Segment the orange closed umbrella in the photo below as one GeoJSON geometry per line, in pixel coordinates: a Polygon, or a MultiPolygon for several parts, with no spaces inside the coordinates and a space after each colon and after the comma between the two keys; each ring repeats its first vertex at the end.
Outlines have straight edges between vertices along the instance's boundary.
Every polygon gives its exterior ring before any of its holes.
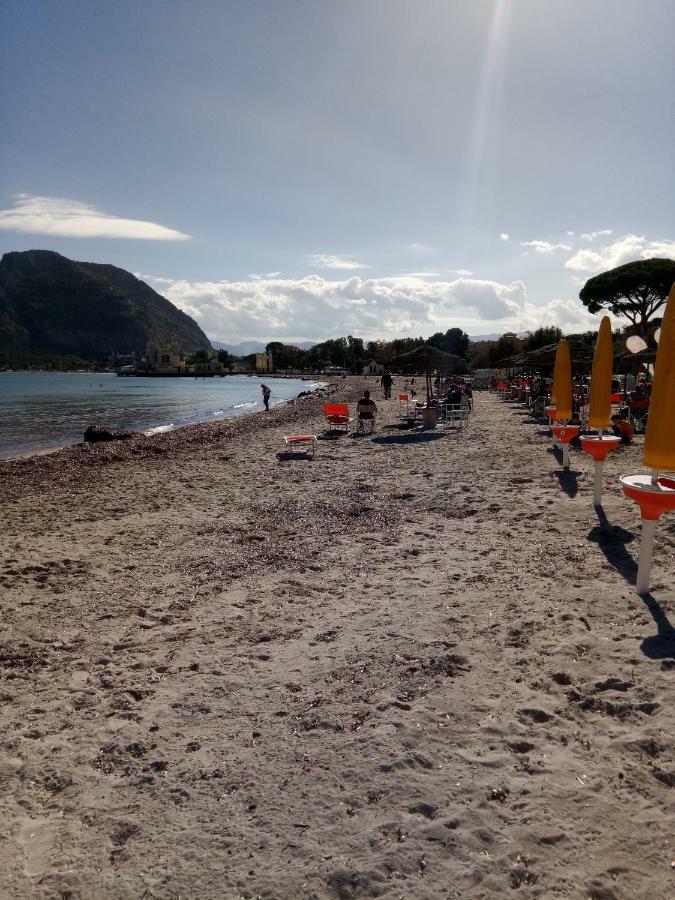
{"type": "Polygon", "coordinates": [[[621,479],[624,493],[640,505],[642,529],[636,584],[637,593],[642,594],[649,591],[652,556],[656,523],[662,513],[675,510],[675,479],[668,477],[659,477],[659,470],[675,470],[675,283],[671,289],[662,323],[660,341],[655,363],[655,370],[643,456],[644,465],[652,469],[652,474],[625,475],[621,479]]]}
{"type": "Polygon", "coordinates": [[[570,351],[568,341],[564,338],[559,342],[555,360],[552,396],[555,400],[556,411],[555,416],[556,421],[566,421],[572,417],[572,383],[570,351]]]}
{"type": "Polygon", "coordinates": [[[606,315],[601,322],[596,343],[592,367],[591,388],[589,415],[589,424],[592,428],[603,429],[609,427],[611,416],[611,389],[613,362],[613,345],[610,318],[606,315]]]}
{"type": "Polygon", "coordinates": [[[675,283],[671,289],[662,324],[658,350],[655,363],[655,368],[644,447],[643,461],[646,467],[658,470],[675,470],[675,283]]]}

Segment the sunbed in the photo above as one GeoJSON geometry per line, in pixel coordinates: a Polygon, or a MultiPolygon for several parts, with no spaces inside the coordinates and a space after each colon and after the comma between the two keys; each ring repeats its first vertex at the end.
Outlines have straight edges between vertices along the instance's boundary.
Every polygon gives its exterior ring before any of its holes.
{"type": "Polygon", "coordinates": [[[326,404],[324,407],[324,413],[327,423],[331,426],[331,430],[335,430],[344,427],[347,434],[349,430],[349,424],[352,420],[349,414],[349,408],[347,404],[326,404]]]}

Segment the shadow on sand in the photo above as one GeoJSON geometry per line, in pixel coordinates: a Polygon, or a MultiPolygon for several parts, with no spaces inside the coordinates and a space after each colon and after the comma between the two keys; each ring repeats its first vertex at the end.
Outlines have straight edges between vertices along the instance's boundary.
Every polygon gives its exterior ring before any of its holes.
{"type": "Polygon", "coordinates": [[[597,543],[609,563],[629,582],[634,583],[637,572],[637,564],[626,548],[626,544],[634,541],[636,536],[622,527],[610,524],[602,507],[594,507],[600,523],[588,533],[587,540],[597,543]]]}
{"type": "Polygon", "coordinates": [[[348,433],[343,429],[341,430],[329,430],[317,435],[318,441],[333,441],[338,440],[343,437],[347,437],[348,433]]]}
{"type": "MultiPolygon", "coordinates": [[[[588,533],[588,540],[596,542],[608,561],[630,584],[635,585],[638,564],[625,546],[636,540],[636,535],[619,526],[610,524],[602,507],[594,507],[600,523],[588,533]]],[[[652,594],[648,593],[640,597],[653,619],[657,627],[657,634],[643,640],[640,646],[642,652],[651,659],[675,659],[675,629],[669,620],[663,608],[652,594]]]]}
{"type": "MultiPolygon", "coordinates": [[[[574,498],[578,492],[578,476],[584,473],[573,469],[562,469],[551,473],[558,479],[560,487],[570,498],[574,498]]],[[[563,464],[563,456],[562,451],[558,448],[549,447],[547,451],[553,455],[560,466],[563,464]]]]}
{"type": "Polygon", "coordinates": [[[445,436],[444,432],[424,431],[422,432],[408,432],[404,434],[395,435],[377,436],[373,438],[373,443],[388,445],[393,444],[409,444],[429,442],[441,439],[445,436]]]}
{"type": "Polygon", "coordinates": [[[675,659],[675,630],[662,607],[650,592],[640,597],[650,613],[657,627],[657,634],[647,638],[640,645],[642,652],[651,659],[675,659]]]}
{"type": "Polygon", "coordinates": [[[414,427],[414,422],[406,420],[399,423],[394,423],[383,426],[382,431],[410,431],[410,429],[414,427]]]}
{"type": "Polygon", "coordinates": [[[314,459],[314,454],[310,451],[281,451],[277,453],[277,460],[281,462],[288,461],[298,461],[300,460],[305,461],[309,460],[310,461],[314,459]]]}

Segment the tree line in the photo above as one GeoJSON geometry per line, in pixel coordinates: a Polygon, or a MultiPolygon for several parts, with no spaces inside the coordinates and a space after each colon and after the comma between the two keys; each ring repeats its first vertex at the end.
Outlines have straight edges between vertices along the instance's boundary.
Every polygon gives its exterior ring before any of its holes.
{"type": "MultiPolygon", "coordinates": [[[[463,364],[458,368],[469,369],[470,337],[459,328],[452,328],[444,332],[438,332],[426,338],[421,336],[388,340],[367,341],[351,335],[326,340],[306,349],[276,341],[267,344],[266,351],[272,354],[275,370],[318,371],[333,367],[343,369],[354,374],[361,374],[364,367],[371,360],[385,367],[396,367],[398,357],[428,343],[447,353],[458,356],[463,364]]],[[[254,367],[256,354],[252,354],[242,360],[254,367]]]]}

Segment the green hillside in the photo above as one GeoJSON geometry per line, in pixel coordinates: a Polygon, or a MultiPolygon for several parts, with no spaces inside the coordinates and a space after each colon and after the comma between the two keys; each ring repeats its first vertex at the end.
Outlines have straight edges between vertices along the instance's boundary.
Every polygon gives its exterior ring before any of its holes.
{"type": "Polygon", "coordinates": [[[72,261],[52,251],[33,250],[5,253],[0,262],[0,361],[39,359],[52,355],[92,361],[120,354],[144,352],[149,342],[164,344],[172,340],[187,352],[210,348],[210,342],[197,323],[144,283],[126,271],[111,265],[72,261]]]}

